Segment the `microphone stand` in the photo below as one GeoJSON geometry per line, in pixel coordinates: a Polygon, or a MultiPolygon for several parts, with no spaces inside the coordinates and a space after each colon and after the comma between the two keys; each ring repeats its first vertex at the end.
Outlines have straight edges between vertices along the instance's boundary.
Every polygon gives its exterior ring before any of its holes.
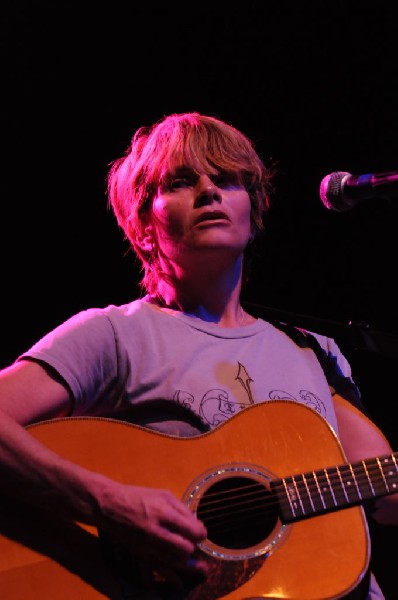
{"type": "Polygon", "coordinates": [[[370,329],[369,324],[351,322],[347,325],[337,322],[318,318],[301,314],[296,314],[274,308],[248,302],[242,302],[243,306],[252,314],[265,320],[276,320],[283,323],[301,328],[336,339],[337,341],[352,347],[356,350],[363,350],[371,352],[376,352],[392,358],[398,358],[398,335],[391,334],[386,332],[370,329]]]}

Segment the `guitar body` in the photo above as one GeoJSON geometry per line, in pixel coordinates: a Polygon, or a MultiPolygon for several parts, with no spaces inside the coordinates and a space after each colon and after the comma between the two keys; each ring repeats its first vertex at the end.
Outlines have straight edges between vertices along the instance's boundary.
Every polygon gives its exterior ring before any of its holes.
{"type": "MultiPolygon", "coordinates": [[[[170,489],[176,496],[183,499],[196,511],[210,488],[232,478],[255,480],[266,489],[268,481],[345,462],[345,457],[333,431],[316,412],[290,401],[270,401],[248,408],[210,432],[191,438],[176,438],[112,419],[90,418],[69,418],[45,422],[28,427],[32,435],[56,452],[81,465],[128,484],[170,489]]],[[[363,509],[355,506],[285,525],[276,517],[243,547],[217,537],[205,541],[200,552],[210,564],[210,580],[186,592],[183,597],[187,600],[282,598],[298,600],[319,600],[345,597],[359,586],[369,566],[369,537],[363,509]]],[[[0,594],[6,600],[58,600],[111,598],[115,600],[130,598],[170,600],[174,595],[160,595],[162,582],[157,582],[152,589],[134,593],[129,589],[130,583],[134,586],[134,566],[122,574],[109,546],[95,529],[75,523],[60,522],[23,504],[3,502],[0,507],[0,594]]]]}

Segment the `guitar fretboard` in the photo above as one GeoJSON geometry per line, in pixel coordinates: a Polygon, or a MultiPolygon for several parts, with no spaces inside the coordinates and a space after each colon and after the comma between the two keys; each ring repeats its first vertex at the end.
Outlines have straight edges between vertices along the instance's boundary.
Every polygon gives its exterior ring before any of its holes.
{"type": "Polygon", "coordinates": [[[281,520],[286,523],[297,521],[310,517],[360,504],[366,501],[390,494],[398,492],[398,453],[364,460],[356,463],[340,465],[288,477],[271,482],[271,488],[276,495],[279,503],[281,520]]]}

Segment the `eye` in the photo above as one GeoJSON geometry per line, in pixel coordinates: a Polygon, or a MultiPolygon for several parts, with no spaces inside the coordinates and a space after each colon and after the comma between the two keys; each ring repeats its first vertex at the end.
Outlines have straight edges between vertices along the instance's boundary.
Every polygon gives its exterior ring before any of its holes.
{"type": "Polygon", "coordinates": [[[176,189],[192,186],[193,184],[192,180],[191,180],[187,177],[177,177],[175,178],[174,178],[169,182],[167,187],[171,190],[176,189]]]}
{"type": "Polygon", "coordinates": [[[194,187],[196,183],[197,179],[196,175],[189,172],[179,172],[168,175],[160,186],[161,191],[166,192],[171,192],[190,187],[194,187]]]}
{"type": "Polygon", "coordinates": [[[224,189],[229,189],[242,187],[242,184],[240,180],[239,175],[235,173],[231,173],[223,172],[214,177],[213,181],[217,187],[224,189]]]}

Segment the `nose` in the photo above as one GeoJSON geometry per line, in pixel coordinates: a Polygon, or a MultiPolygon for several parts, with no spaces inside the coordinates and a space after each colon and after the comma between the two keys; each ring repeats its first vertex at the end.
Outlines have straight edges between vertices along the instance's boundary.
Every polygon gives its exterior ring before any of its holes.
{"type": "Polygon", "coordinates": [[[202,175],[199,179],[197,185],[197,194],[195,202],[196,206],[201,206],[215,202],[221,202],[222,198],[221,190],[217,186],[207,175],[202,175]]]}

